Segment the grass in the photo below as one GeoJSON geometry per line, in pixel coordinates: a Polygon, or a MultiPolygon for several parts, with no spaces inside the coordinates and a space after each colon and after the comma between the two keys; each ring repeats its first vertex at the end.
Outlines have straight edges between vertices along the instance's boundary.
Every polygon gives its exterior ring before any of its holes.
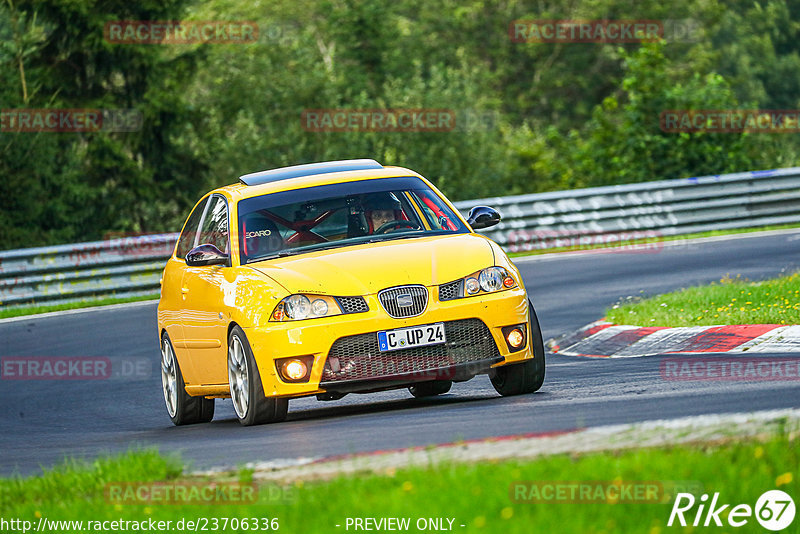
{"type": "MultiPolygon", "coordinates": [[[[585,243],[580,242],[575,245],[508,253],[509,258],[564,252],[586,251],[610,248],[611,249],[629,249],[640,252],[651,252],[658,251],[661,243],[720,236],[745,234],[749,233],[799,228],[799,224],[785,224],[748,228],[720,230],[678,235],[645,237],[636,239],[622,239],[618,241],[604,242],[605,236],[598,236],[594,238],[589,238],[589,242],[585,243]]],[[[541,238],[558,239],[558,230],[551,233],[544,231],[541,238]]],[[[632,235],[649,233],[633,230],[628,232],[618,232],[623,236],[628,233],[632,235]]]]}
{"type": "MultiPolygon", "coordinates": [[[[276,518],[281,531],[289,533],[345,532],[347,517],[409,517],[413,533],[419,518],[452,518],[454,532],[496,532],[511,533],[550,532],[597,534],[620,532],[641,532],[692,531],[666,527],[674,495],[669,491],[656,502],[618,502],[611,500],[577,503],[555,501],[514,503],[512,485],[520,481],[641,481],[671,487],[671,482],[691,487],[694,494],[719,492],[721,502],[754,506],[759,494],[776,487],[794,496],[800,494],[797,435],[784,432],[760,442],[730,442],[576,455],[556,455],[533,460],[440,465],[435,467],[389,470],[382,474],[345,477],[323,482],[296,482],[285,490],[292,498],[278,502],[266,497],[263,490],[254,504],[194,505],[110,504],[103,494],[107,482],[179,480],[180,464],[151,452],[137,452],[110,459],[102,459],[85,466],[71,462],[32,478],[0,479],[0,517],[30,520],[35,525],[41,516],[49,520],[168,520],[208,518],[276,518]]],[[[747,525],[736,532],[762,532],[752,517],[747,525]]],[[[246,483],[252,473],[242,469],[239,476],[246,483]]],[[[57,532],[75,532],[74,526],[57,532]]],[[[235,531],[229,527],[210,531],[235,531]]]]}
{"type": "Polygon", "coordinates": [[[0,308],[0,319],[14,317],[32,315],[65,310],[88,308],[93,307],[158,299],[159,295],[157,292],[152,294],[129,297],[113,297],[98,299],[88,299],[71,303],[43,305],[10,308],[6,309],[0,308]]]}
{"type": "Polygon", "coordinates": [[[642,300],[635,300],[614,306],[606,311],[606,319],[617,324],[676,327],[681,326],[759,324],[800,324],[800,271],[792,274],[764,281],[756,282],[727,277],[707,286],[692,287],[642,300]]]}

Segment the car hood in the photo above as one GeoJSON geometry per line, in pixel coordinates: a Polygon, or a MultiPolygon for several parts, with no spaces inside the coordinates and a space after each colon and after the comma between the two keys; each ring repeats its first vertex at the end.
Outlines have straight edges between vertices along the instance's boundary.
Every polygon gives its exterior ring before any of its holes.
{"type": "Polygon", "coordinates": [[[405,284],[437,285],[452,281],[486,267],[493,265],[494,257],[491,246],[485,238],[475,235],[463,234],[457,235],[420,237],[346,247],[251,263],[246,265],[268,276],[283,286],[291,293],[312,293],[342,296],[374,294],[385,288],[405,284]]]}

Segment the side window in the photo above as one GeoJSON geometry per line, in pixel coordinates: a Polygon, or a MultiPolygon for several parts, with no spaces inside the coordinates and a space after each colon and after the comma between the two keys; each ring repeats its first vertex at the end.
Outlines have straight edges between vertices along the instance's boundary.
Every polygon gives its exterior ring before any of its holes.
{"type": "Polygon", "coordinates": [[[228,214],[227,203],[223,197],[215,195],[212,196],[204,218],[201,224],[201,229],[199,237],[198,244],[211,244],[217,247],[221,251],[225,253],[229,253],[228,246],[228,214]]]}
{"type": "Polygon", "coordinates": [[[443,202],[431,192],[423,191],[414,191],[412,194],[426,217],[432,229],[436,230],[453,231],[457,231],[461,225],[443,202]]]}
{"type": "Polygon", "coordinates": [[[179,238],[176,250],[176,257],[180,259],[184,259],[186,255],[193,247],[198,228],[208,199],[206,198],[199,203],[191,213],[179,238]]]}
{"type": "Polygon", "coordinates": [[[422,202],[420,198],[415,194],[413,194],[415,200],[417,204],[422,210],[428,222],[432,229],[437,230],[440,226],[436,224],[437,218],[436,216],[429,206],[422,202]]]}

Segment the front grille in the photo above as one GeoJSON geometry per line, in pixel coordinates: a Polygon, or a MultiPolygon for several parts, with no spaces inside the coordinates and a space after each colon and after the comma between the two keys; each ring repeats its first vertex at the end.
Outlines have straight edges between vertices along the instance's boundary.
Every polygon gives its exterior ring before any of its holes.
{"type": "Polygon", "coordinates": [[[336,297],[337,301],[345,314],[367,312],[369,308],[364,298],[359,296],[354,297],[336,297]]]}
{"type": "MultiPolygon", "coordinates": [[[[410,348],[387,352],[380,352],[376,332],[344,337],[335,341],[330,351],[324,367],[321,382],[326,383],[378,379],[385,379],[392,376],[414,374],[420,376],[457,365],[488,360],[498,360],[502,359],[488,327],[479,318],[444,322],[446,340],[444,344],[410,348]]],[[[446,373],[435,373],[435,377],[441,379],[449,378],[446,373]]]]}
{"type": "Polygon", "coordinates": [[[461,289],[463,284],[463,280],[458,280],[453,282],[452,282],[439,286],[439,300],[444,301],[453,300],[459,298],[461,295],[461,289]]]}
{"type": "Polygon", "coordinates": [[[379,300],[384,309],[391,317],[400,318],[414,317],[423,313],[426,307],[428,298],[428,292],[427,288],[421,285],[408,285],[406,286],[400,286],[383,290],[378,293],[379,300]]]}

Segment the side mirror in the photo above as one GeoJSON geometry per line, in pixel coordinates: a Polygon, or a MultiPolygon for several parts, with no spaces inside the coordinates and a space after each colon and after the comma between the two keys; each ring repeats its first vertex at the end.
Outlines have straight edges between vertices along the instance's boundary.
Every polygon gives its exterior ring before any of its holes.
{"type": "Polygon", "coordinates": [[[229,266],[229,255],[222,252],[215,246],[211,244],[203,244],[194,248],[187,253],[185,259],[188,266],[199,266],[220,265],[229,266]]]}
{"type": "Polygon", "coordinates": [[[471,209],[468,216],[467,221],[473,229],[484,229],[495,225],[500,222],[501,216],[499,212],[493,208],[486,206],[476,206],[471,209]]]}

